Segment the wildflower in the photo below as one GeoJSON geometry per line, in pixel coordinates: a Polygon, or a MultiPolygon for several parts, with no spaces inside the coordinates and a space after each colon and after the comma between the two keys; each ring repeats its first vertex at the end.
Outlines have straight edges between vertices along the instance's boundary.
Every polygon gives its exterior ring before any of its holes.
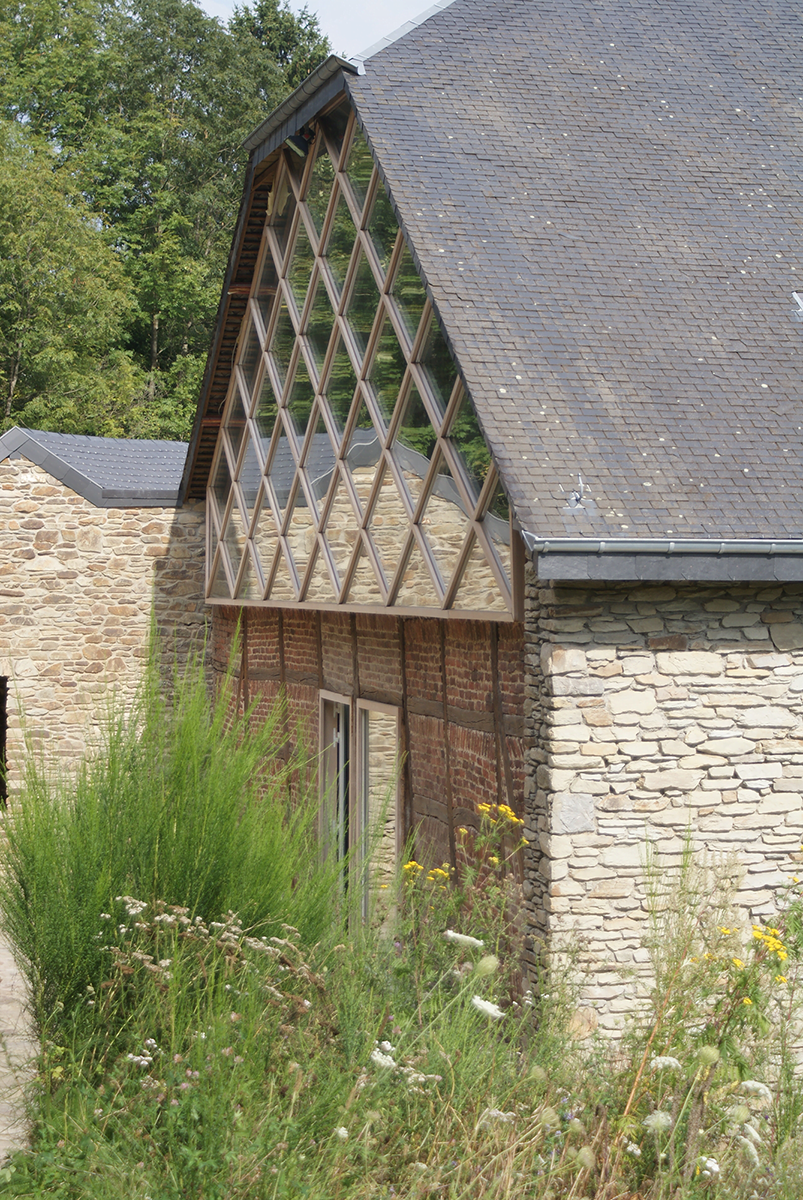
{"type": "Polygon", "coordinates": [[[767,1085],[762,1082],[754,1080],[743,1080],[740,1085],[741,1089],[749,1095],[755,1095],[764,1100],[771,1101],[773,1095],[767,1085]]]}
{"type": "Polygon", "coordinates": [[[404,864],[402,870],[410,877],[413,877],[414,873],[422,871],[423,867],[414,860],[411,860],[404,864]]]}
{"type": "Polygon", "coordinates": [[[632,1141],[627,1143],[625,1149],[628,1154],[635,1158],[640,1158],[642,1154],[640,1147],[632,1141]]]}
{"type": "Polygon", "coordinates": [[[496,1020],[503,1018],[505,1014],[499,1007],[491,1002],[485,1000],[478,995],[474,995],[471,1001],[472,1005],[482,1014],[496,1020]]]}
{"type": "Polygon", "coordinates": [[[158,1045],[154,1038],[146,1038],[143,1043],[146,1048],[153,1051],[158,1051],[158,1045]]]}
{"type": "Polygon", "coordinates": [[[678,1059],[672,1056],[656,1056],[651,1059],[650,1068],[653,1070],[662,1070],[667,1068],[680,1071],[682,1067],[678,1059]]]}
{"type": "Polygon", "coordinates": [[[488,861],[490,865],[495,867],[499,865],[499,858],[494,855],[489,857],[488,861]]]}
{"type": "Polygon", "coordinates": [[[698,1053],[698,1057],[704,1066],[713,1067],[719,1061],[720,1053],[716,1046],[706,1045],[699,1048],[698,1053]]]}
{"type": "Polygon", "coordinates": [[[787,983],[787,978],[781,974],[775,975],[775,982],[779,984],[783,984],[787,983]]]}
{"type": "Polygon", "coordinates": [[[112,918],[111,914],[103,912],[98,915],[101,920],[111,920],[112,918]]]}
{"type": "Polygon", "coordinates": [[[577,1153],[576,1160],[577,1165],[583,1169],[589,1170],[593,1170],[596,1164],[596,1156],[591,1146],[587,1145],[580,1148],[577,1153]]]}
{"type": "Polygon", "coordinates": [[[481,1115],[478,1122],[478,1128],[485,1128],[495,1123],[508,1124],[513,1124],[516,1118],[516,1113],[508,1110],[508,1112],[494,1108],[486,1108],[481,1115]]]}
{"type": "Polygon", "coordinates": [[[345,1142],[348,1138],[348,1131],[346,1127],[341,1126],[335,1128],[334,1133],[337,1138],[341,1141],[345,1142]]]}
{"type": "Polygon", "coordinates": [[[471,947],[480,949],[484,947],[484,941],[452,930],[446,930],[443,934],[444,939],[458,945],[471,947]]]}
{"type": "Polygon", "coordinates": [[[152,1056],[148,1055],[135,1055],[130,1052],[127,1056],[127,1060],[144,1069],[148,1067],[152,1064],[153,1060],[152,1056]]]}
{"type": "Polygon", "coordinates": [[[385,1040],[379,1043],[379,1048],[383,1053],[387,1054],[392,1055],[396,1052],[394,1047],[391,1044],[391,1043],[385,1040]]]}
{"type": "Polygon", "coordinates": [[[720,1174],[720,1169],[716,1160],[705,1156],[701,1156],[698,1166],[697,1171],[704,1178],[711,1178],[720,1174]]]}
{"type": "Polygon", "coordinates": [[[731,935],[733,931],[729,928],[724,926],[719,926],[719,931],[724,935],[731,935]]]}
{"type": "Polygon", "coordinates": [[[756,1144],[762,1144],[762,1139],[755,1127],[748,1122],[744,1122],[743,1127],[744,1133],[750,1140],[756,1144]]]}
{"type": "Polygon", "coordinates": [[[742,960],[734,956],[732,959],[733,964],[740,970],[744,968],[744,964],[742,960]]]}
{"type": "Polygon", "coordinates": [[[476,978],[482,978],[491,975],[498,969],[499,961],[495,955],[486,955],[477,963],[474,974],[476,978]]]}
{"type": "Polygon", "coordinates": [[[742,1000],[742,1004],[746,1006],[752,1006],[753,1002],[751,998],[745,996],[742,1000]]]}
{"type": "Polygon", "coordinates": [[[375,1065],[383,1068],[390,1069],[396,1068],[397,1064],[391,1056],[382,1052],[377,1047],[371,1052],[370,1061],[375,1065]]]}
{"type": "Polygon", "coordinates": [[[749,1138],[741,1136],[737,1136],[737,1140],[745,1152],[746,1156],[754,1166],[758,1166],[760,1162],[758,1152],[753,1142],[749,1138]]]}
{"type": "Polygon", "coordinates": [[[647,1128],[656,1132],[661,1132],[670,1128],[672,1124],[671,1114],[657,1110],[645,1117],[642,1124],[647,1128]]]}

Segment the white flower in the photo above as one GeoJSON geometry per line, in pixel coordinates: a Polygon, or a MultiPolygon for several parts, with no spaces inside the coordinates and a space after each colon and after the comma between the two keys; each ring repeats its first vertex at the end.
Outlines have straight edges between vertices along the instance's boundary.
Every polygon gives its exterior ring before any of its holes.
{"type": "Polygon", "coordinates": [[[759,1156],[755,1146],[749,1138],[741,1136],[737,1136],[737,1140],[744,1150],[747,1157],[755,1167],[759,1165],[759,1156]]]}
{"type": "Polygon", "coordinates": [[[336,1127],[334,1131],[335,1136],[340,1140],[344,1142],[348,1139],[348,1132],[347,1127],[336,1127]]]}
{"type": "Polygon", "coordinates": [[[636,1144],[632,1142],[628,1142],[625,1149],[628,1154],[636,1158],[640,1158],[642,1154],[640,1147],[636,1144]]]}
{"type": "Polygon", "coordinates": [[[699,1163],[703,1178],[710,1178],[720,1174],[720,1169],[716,1160],[709,1157],[701,1156],[699,1163]]]}
{"type": "Polygon", "coordinates": [[[374,1065],[388,1069],[395,1068],[397,1065],[392,1057],[383,1053],[376,1047],[371,1053],[370,1060],[374,1065]]]}
{"type": "Polygon", "coordinates": [[[126,1058],[136,1065],[142,1068],[148,1068],[153,1062],[152,1056],[148,1055],[136,1055],[129,1053],[126,1058]]]}
{"type": "Polygon", "coordinates": [[[471,1001],[472,1005],[482,1014],[496,1020],[503,1018],[505,1014],[497,1005],[485,1000],[478,995],[474,995],[471,1001]]]}
{"type": "Polygon", "coordinates": [[[479,1119],[478,1128],[485,1128],[494,1123],[510,1124],[514,1123],[516,1116],[515,1112],[510,1111],[506,1112],[495,1108],[486,1108],[479,1119]]]}
{"type": "Polygon", "coordinates": [[[459,945],[476,948],[484,948],[484,941],[452,930],[447,930],[442,934],[446,940],[459,945]]]}
{"type": "Polygon", "coordinates": [[[664,1131],[670,1128],[672,1124],[672,1120],[670,1114],[659,1110],[657,1110],[645,1117],[642,1123],[648,1129],[658,1132],[664,1131]]]}
{"type": "Polygon", "coordinates": [[[383,1041],[379,1043],[379,1049],[386,1054],[392,1055],[396,1052],[394,1047],[387,1041],[383,1041]]]}
{"type": "Polygon", "coordinates": [[[749,1123],[745,1122],[743,1125],[744,1134],[756,1144],[762,1144],[762,1138],[756,1129],[749,1123]]]}
{"type": "Polygon", "coordinates": [[[762,1082],[754,1080],[743,1080],[740,1085],[741,1089],[749,1094],[756,1095],[762,1099],[769,1101],[772,1099],[772,1094],[767,1085],[762,1082]]]}
{"type": "Polygon", "coordinates": [[[144,1042],[144,1046],[149,1050],[154,1051],[158,1051],[159,1048],[157,1042],[152,1038],[147,1038],[144,1042]]]}
{"type": "Polygon", "coordinates": [[[650,1063],[650,1070],[662,1070],[668,1068],[679,1071],[683,1069],[678,1059],[672,1056],[654,1056],[650,1063]]]}

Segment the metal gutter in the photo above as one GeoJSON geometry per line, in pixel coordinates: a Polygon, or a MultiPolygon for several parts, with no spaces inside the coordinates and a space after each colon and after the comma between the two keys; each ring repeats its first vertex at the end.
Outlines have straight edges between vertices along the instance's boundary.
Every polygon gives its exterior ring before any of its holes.
{"type": "Polygon", "coordinates": [[[624,554],[737,555],[803,555],[803,539],[627,539],[623,538],[605,539],[556,537],[552,538],[541,538],[522,530],[522,537],[529,551],[542,555],[551,553],[566,554],[624,554]]]}
{"type": "Polygon", "coordinates": [[[352,63],[336,55],[331,55],[308,76],[243,142],[243,148],[251,153],[265,141],[308,100],[312,98],[322,87],[342,71],[357,75],[357,67],[352,63]]]}

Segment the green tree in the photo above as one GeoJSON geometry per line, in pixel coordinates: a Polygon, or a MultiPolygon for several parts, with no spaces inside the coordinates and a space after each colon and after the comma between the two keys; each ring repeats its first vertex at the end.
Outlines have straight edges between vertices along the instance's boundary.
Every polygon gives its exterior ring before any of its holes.
{"type": "Polygon", "coordinates": [[[64,169],[58,170],[51,150],[5,120],[0,127],[0,380],[3,428],[18,424],[75,432],[117,435],[127,431],[133,397],[142,385],[129,353],[119,347],[135,305],[120,262],[107,244],[98,220],[80,197],[72,194],[73,181],[64,169]]]}

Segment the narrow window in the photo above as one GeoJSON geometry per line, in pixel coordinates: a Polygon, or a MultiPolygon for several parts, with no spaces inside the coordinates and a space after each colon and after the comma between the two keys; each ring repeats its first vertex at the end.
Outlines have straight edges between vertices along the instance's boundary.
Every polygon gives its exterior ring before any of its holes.
{"type": "Polygon", "coordinates": [[[323,854],[334,853],[341,862],[351,850],[358,850],[362,862],[351,864],[363,878],[362,911],[367,918],[372,901],[391,884],[396,868],[402,834],[398,810],[399,747],[399,714],[397,708],[359,700],[354,714],[350,700],[326,692],[321,697],[321,841],[323,854]]]}
{"type": "Polygon", "coordinates": [[[0,802],[5,807],[8,797],[7,772],[7,743],[8,721],[8,679],[0,676],[0,802]]]}

